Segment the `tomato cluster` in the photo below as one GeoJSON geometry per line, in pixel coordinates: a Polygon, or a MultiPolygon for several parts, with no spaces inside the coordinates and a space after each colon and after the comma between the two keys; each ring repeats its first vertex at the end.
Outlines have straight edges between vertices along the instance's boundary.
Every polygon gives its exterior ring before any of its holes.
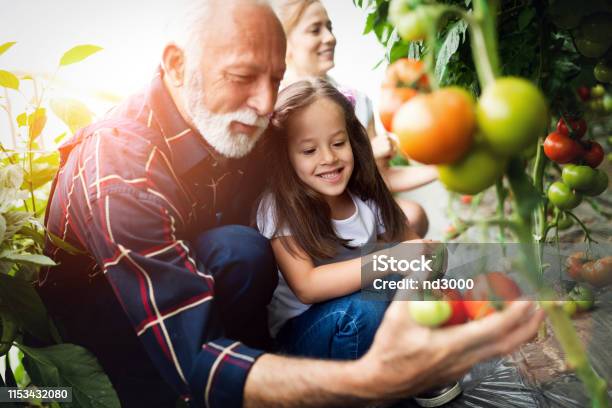
{"type": "Polygon", "coordinates": [[[612,284],[612,256],[608,256],[593,260],[590,260],[584,252],[576,252],[568,257],[566,260],[566,269],[568,276],[577,281],[583,281],[597,287],[603,287],[612,284]]]}
{"type": "Polygon", "coordinates": [[[404,58],[394,63],[388,68],[386,80],[383,84],[380,117],[385,128],[398,136],[401,150],[406,156],[421,163],[438,165],[440,181],[451,191],[472,195],[480,192],[494,184],[503,174],[510,157],[521,155],[535,145],[540,134],[545,128],[547,117],[547,104],[541,92],[530,82],[520,78],[508,77],[499,79],[485,89],[479,100],[475,101],[471,94],[458,87],[449,87],[429,92],[429,85],[422,62],[404,58]]]}
{"type": "Polygon", "coordinates": [[[483,275],[478,275],[474,280],[474,287],[463,294],[455,289],[446,289],[433,294],[437,300],[415,301],[410,303],[409,310],[410,315],[417,324],[429,327],[441,327],[462,324],[471,319],[476,320],[491,314],[509,302],[518,299],[521,295],[521,291],[517,284],[505,274],[500,272],[491,272],[483,275]]]}
{"type": "Polygon", "coordinates": [[[608,176],[604,171],[596,169],[604,159],[604,151],[601,145],[594,141],[581,141],[587,130],[587,125],[584,119],[566,119],[562,118],[558,121],[556,131],[549,134],[544,142],[544,152],[548,158],[560,164],[566,164],[562,171],[562,181],[557,181],[551,184],[547,192],[548,200],[561,210],[571,210],[581,203],[583,195],[596,196],[604,192],[608,185],[608,176]]]}

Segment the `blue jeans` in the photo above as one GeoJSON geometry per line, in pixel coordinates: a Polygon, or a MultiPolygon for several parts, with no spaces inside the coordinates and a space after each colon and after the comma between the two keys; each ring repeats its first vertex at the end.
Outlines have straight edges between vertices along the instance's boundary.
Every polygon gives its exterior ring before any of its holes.
{"type": "Polygon", "coordinates": [[[239,225],[228,225],[208,230],[200,235],[195,242],[195,252],[207,271],[215,277],[215,295],[212,305],[215,322],[210,326],[220,326],[225,337],[238,340],[252,347],[269,349],[272,345],[267,323],[267,307],[278,281],[278,269],[268,240],[254,229],[239,225]]]}
{"type": "Polygon", "coordinates": [[[320,358],[326,358],[347,360],[356,359],[366,353],[372,343],[376,331],[388,306],[388,302],[376,301],[362,299],[360,293],[353,294],[312,305],[306,312],[287,321],[280,330],[277,337],[282,352],[292,355],[320,358]]]}

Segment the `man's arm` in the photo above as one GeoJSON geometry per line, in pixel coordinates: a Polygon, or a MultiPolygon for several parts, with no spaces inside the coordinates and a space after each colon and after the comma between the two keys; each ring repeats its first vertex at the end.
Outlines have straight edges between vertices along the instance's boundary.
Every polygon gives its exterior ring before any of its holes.
{"type": "Polygon", "coordinates": [[[531,314],[531,302],[514,302],[507,310],[467,324],[434,330],[418,326],[410,320],[408,312],[409,302],[396,301],[391,304],[379,329],[371,348],[362,359],[351,362],[340,362],[300,359],[270,355],[264,355],[255,363],[247,378],[244,394],[244,407],[307,407],[362,406],[409,397],[438,385],[446,384],[461,377],[475,364],[490,358],[510,353],[521,344],[534,336],[543,318],[542,310],[531,314]]]}

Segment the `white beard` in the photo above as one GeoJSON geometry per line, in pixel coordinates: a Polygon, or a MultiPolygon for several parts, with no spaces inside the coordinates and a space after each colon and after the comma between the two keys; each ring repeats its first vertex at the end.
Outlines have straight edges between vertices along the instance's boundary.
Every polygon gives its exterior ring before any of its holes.
{"type": "Polygon", "coordinates": [[[209,145],[222,155],[229,158],[241,158],[250,153],[268,125],[269,117],[259,116],[252,108],[246,108],[223,114],[216,114],[209,111],[204,105],[204,92],[200,75],[196,72],[189,78],[184,92],[185,106],[193,124],[209,145]],[[231,132],[229,127],[232,121],[238,122],[258,128],[252,136],[242,133],[231,132]]]}

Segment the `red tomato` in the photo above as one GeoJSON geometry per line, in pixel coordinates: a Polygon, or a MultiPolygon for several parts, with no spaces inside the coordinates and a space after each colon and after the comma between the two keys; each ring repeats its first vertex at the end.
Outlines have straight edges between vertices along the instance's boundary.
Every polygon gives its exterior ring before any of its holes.
{"type": "Polygon", "coordinates": [[[585,102],[589,100],[591,95],[590,88],[585,86],[580,86],[582,87],[577,88],[577,92],[580,98],[583,102],[585,102]]]}
{"type": "Polygon", "coordinates": [[[452,313],[450,318],[445,322],[444,326],[448,326],[460,324],[467,323],[468,317],[461,294],[458,290],[454,289],[448,289],[443,291],[443,298],[449,302],[452,309],[452,313]]]}
{"type": "Polygon", "coordinates": [[[465,297],[464,306],[468,316],[472,319],[478,319],[491,314],[496,311],[494,304],[491,300],[502,300],[506,302],[514,300],[520,297],[521,291],[517,284],[505,274],[501,272],[491,272],[486,274],[477,276],[474,280],[474,288],[466,292],[465,297]]]}
{"type": "Polygon", "coordinates": [[[588,260],[585,252],[575,252],[569,256],[566,260],[567,274],[573,279],[577,281],[582,280],[582,274],[583,266],[588,260]]]}
{"type": "Polygon", "coordinates": [[[602,147],[599,143],[594,141],[590,141],[587,145],[586,150],[582,156],[583,159],[590,167],[595,168],[599,166],[603,160],[604,156],[604,151],[602,147]]]}
{"type": "Polygon", "coordinates": [[[582,276],[585,281],[596,287],[603,287],[612,283],[612,256],[606,256],[608,257],[601,258],[595,261],[588,262],[583,265],[582,276]]]}
{"type": "Polygon", "coordinates": [[[546,138],[543,145],[545,154],[549,159],[558,163],[563,164],[571,162],[583,153],[583,149],[579,143],[569,137],[558,132],[551,132],[546,138]]]}
{"type": "Polygon", "coordinates": [[[466,204],[471,204],[473,197],[472,195],[462,195],[460,199],[462,203],[468,205],[466,204]]]}
{"type": "Polygon", "coordinates": [[[586,122],[583,118],[578,119],[566,118],[572,130],[573,134],[570,134],[570,130],[568,128],[567,124],[562,117],[560,118],[557,124],[557,132],[562,134],[566,136],[573,136],[578,139],[582,138],[586,132],[587,128],[586,122]]]}

